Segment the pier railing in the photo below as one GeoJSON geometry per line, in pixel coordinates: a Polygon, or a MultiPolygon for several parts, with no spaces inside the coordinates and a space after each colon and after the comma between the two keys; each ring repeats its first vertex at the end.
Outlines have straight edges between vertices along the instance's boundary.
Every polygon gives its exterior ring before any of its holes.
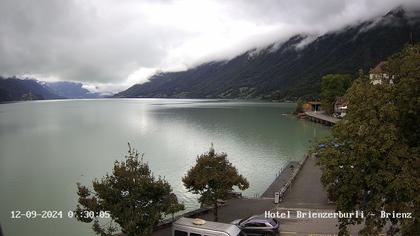
{"type": "Polygon", "coordinates": [[[279,193],[279,202],[283,201],[287,191],[290,190],[296,178],[302,167],[305,163],[309,156],[307,153],[302,160],[298,162],[296,161],[290,161],[283,169],[283,166],[277,174],[276,173],[276,178],[263,194],[258,198],[265,198],[274,199],[276,191],[279,193]]]}

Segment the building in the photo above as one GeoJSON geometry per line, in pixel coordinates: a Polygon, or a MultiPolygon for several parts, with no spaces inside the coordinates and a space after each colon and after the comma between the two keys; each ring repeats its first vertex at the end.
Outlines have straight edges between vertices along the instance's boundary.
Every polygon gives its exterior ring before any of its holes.
{"type": "Polygon", "coordinates": [[[320,111],[321,109],[321,102],[313,101],[309,102],[308,102],[303,105],[303,109],[305,112],[308,111],[320,111]]]}
{"type": "Polygon", "coordinates": [[[340,117],[344,117],[346,115],[348,107],[348,101],[343,97],[338,97],[335,102],[334,105],[334,112],[335,116],[340,117]]]}
{"type": "MultiPolygon", "coordinates": [[[[389,79],[389,75],[385,73],[385,71],[384,69],[387,64],[387,61],[381,61],[379,64],[372,69],[370,70],[369,79],[370,77],[370,82],[374,85],[378,84],[382,84],[383,79],[389,79]]],[[[390,80],[391,85],[392,84],[392,80],[390,80]]]]}

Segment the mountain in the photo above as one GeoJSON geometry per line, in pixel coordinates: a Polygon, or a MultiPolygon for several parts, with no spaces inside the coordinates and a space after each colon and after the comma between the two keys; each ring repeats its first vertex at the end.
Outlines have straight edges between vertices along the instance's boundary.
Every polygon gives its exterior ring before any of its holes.
{"type": "Polygon", "coordinates": [[[84,88],[82,83],[71,82],[67,81],[60,81],[56,82],[45,82],[44,84],[54,93],[62,97],[75,99],[86,98],[98,98],[103,97],[98,93],[93,93],[88,90],[84,88]]]}
{"type": "Polygon", "coordinates": [[[15,77],[7,78],[0,77],[0,102],[11,101],[33,100],[56,99],[62,99],[63,97],[57,95],[52,92],[38,81],[33,79],[19,79],[15,77]]]}
{"type": "Polygon", "coordinates": [[[151,77],[149,81],[143,84],[137,84],[115,95],[114,97],[209,98],[246,98],[269,99],[289,99],[294,100],[299,97],[318,97],[321,77],[330,73],[348,73],[356,76],[360,68],[367,72],[378,63],[393,54],[401,50],[409,41],[411,34],[413,39],[420,39],[420,12],[413,12],[409,14],[402,9],[398,8],[381,17],[317,37],[310,35],[295,35],[279,46],[275,44],[261,50],[251,50],[227,61],[210,62],[185,71],[175,72],[159,73],[151,77]]]}
{"type": "Polygon", "coordinates": [[[20,79],[16,77],[6,78],[0,77],[0,102],[11,101],[36,100],[65,99],[95,98],[99,98],[103,96],[97,93],[93,93],[88,90],[84,88],[82,83],[71,82],[65,81],[51,82],[47,82],[39,81],[35,79],[20,79]]]}

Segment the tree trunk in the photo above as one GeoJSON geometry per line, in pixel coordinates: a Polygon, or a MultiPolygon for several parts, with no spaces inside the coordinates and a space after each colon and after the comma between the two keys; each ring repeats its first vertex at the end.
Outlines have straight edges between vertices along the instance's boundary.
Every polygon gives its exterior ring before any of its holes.
{"type": "Polygon", "coordinates": [[[214,221],[217,222],[218,222],[218,204],[217,199],[214,204],[214,221]]]}

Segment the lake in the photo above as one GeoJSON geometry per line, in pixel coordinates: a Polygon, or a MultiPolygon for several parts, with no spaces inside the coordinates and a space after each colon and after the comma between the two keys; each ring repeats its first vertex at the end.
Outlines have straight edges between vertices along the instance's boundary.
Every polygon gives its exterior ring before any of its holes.
{"type": "Polygon", "coordinates": [[[250,182],[250,188],[244,192],[245,197],[260,194],[268,187],[278,171],[290,160],[300,160],[310,145],[310,141],[328,134],[329,129],[320,125],[295,118],[289,113],[295,109],[295,104],[287,103],[272,103],[223,100],[149,99],[103,99],[101,100],[71,100],[41,101],[0,104],[0,220],[5,236],[16,235],[95,235],[88,225],[68,218],[66,213],[63,219],[11,219],[11,211],[44,210],[59,210],[65,212],[75,209],[77,200],[76,189],[77,181],[88,185],[92,179],[101,177],[112,171],[114,160],[123,160],[128,149],[127,142],[141,152],[155,175],[165,176],[179,198],[189,210],[198,207],[197,196],[187,193],[180,179],[195,162],[197,155],[208,151],[212,142],[216,152],[226,152],[229,159],[250,182]]]}

